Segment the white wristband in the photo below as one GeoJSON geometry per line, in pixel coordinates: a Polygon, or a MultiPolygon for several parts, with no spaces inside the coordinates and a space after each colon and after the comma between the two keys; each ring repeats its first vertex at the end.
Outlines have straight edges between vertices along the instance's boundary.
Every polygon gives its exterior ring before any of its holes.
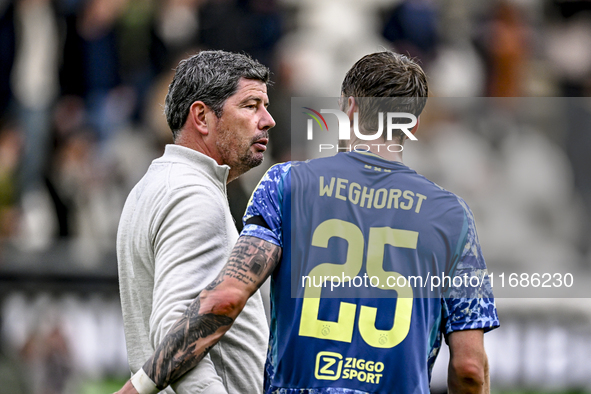
{"type": "Polygon", "coordinates": [[[139,394],[156,394],[160,392],[155,383],[151,379],[145,372],[142,367],[137,373],[132,376],[131,382],[134,387],[139,394]]]}

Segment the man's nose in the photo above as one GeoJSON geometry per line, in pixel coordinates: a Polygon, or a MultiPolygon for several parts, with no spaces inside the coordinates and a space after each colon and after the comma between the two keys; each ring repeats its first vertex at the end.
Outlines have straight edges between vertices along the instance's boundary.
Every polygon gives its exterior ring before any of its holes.
{"type": "Polygon", "coordinates": [[[269,111],[265,107],[264,111],[265,111],[263,116],[260,122],[261,128],[262,129],[269,129],[275,126],[277,124],[276,123],[269,111]]]}

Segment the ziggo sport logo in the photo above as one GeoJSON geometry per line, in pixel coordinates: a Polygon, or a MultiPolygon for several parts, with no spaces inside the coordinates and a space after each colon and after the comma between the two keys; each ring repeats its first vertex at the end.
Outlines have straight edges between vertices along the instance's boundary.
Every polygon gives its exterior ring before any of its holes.
{"type": "Polygon", "coordinates": [[[343,360],[343,356],[338,353],[326,351],[317,352],[315,367],[315,378],[319,380],[329,380],[333,381],[341,379],[355,379],[361,382],[375,384],[379,384],[385,367],[382,362],[376,362],[367,360],[348,357],[343,360]]]}
{"type": "MultiPolygon", "coordinates": [[[[307,140],[313,140],[313,120],[321,127],[319,129],[328,131],[328,125],[321,113],[327,113],[336,115],[338,120],[338,135],[339,140],[351,140],[351,135],[350,120],[346,114],[340,110],[328,109],[321,109],[320,112],[308,107],[301,107],[312,112],[302,112],[312,118],[307,120],[307,140]]],[[[410,113],[398,112],[388,112],[386,120],[386,141],[392,141],[392,130],[400,130],[411,140],[417,140],[410,130],[417,124],[417,120],[416,116],[410,113]],[[402,124],[393,123],[393,119],[399,119],[406,118],[411,122],[402,124]]],[[[319,144],[319,153],[324,150],[349,151],[369,151],[371,146],[377,147],[378,152],[382,149],[392,152],[402,152],[403,146],[399,144],[377,144],[360,144],[344,146],[336,146],[333,144],[319,144]]],[[[384,116],[383,112],[378,112],[378,130],[373,134],[362,134],[359,130],[359,117],[357,112],[354,112],[353,131],[358,139],[365,141],[373,141],[382,137],[384,126],[383,120],[384,116]]]]}

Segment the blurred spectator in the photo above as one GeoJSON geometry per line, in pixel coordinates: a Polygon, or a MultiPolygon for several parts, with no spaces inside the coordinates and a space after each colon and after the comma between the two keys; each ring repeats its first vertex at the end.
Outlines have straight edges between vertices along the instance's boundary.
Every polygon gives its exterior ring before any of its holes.
{"type": "Polygon", "coordinates": [[[55,211],[58,228],[58,235],[61,237],[71,236],[71,217],[74,206],[74,202],[69,196],[68,190],[61,187],[59,179],[61,177],[60,168],[61,157],[60,156],[63,152],[63,147],[71,136],[77,134],[83,128],[85,116],[84,102],[81,98],[74,96],[62,96],[56,104],[53,116],[53,128],[54,132],[53,151],[53,156],[48,168],[46,176],[47,178],[46,183],[55,211]]]}
{"type": "Polygon", "coordinates": [[[20,160],[22,140],[18,130],[9,124],[0,129],[0,239],[6,237],[10,237],[16,234],[18,217],[17,212],[17,178],[16,174],[17,166],[20,160]]]}
{"type": "Polygon", "coordinates": [[[47,332],[40,331],[34,331],[27,340],[21,351],[21,356],[26,363],[30,365],[37,374],[33,374],[29,383],[33,383],[33,392],[36,394],[63,394],[72,371],[71,359],[67,343],[63,333],[59,326],[55,326],[47,332]]]}
{"type": "Polygon", "coordinates": [[[127,90],[127,113],[123,116],[129,116],[132,123],[136,124],[142,121],[141,117],[147,103],[147,97],[152,85],[157,77],[169,63],[170,53],[156,32],[159,21],[158,13],[168,2],[159,2],[152,0],[129,0],[120,17],[116,26],[118,53],[121,81],[123,85],[132,88],[127,90]]]}
{"type": "Polygon", "coordinates": [[[49,154],[50,128],[50,112],[58,93],[58,53],[59,43],[58,24],[51,0],[22,0],[16,2],[15,19],[17,27],[16,32],[17,43],[15,61],[11,74],[12,90],[18,106],[19,119],[24,132],[24,152],[22,160],[21,188],[26,192],[40,188],[43,182],[43,168],[46,166],[49,154]]]}
{"type": "Polygon", "coordinates": [[[209,0],[204,3],[201,9],[200,42],[204,47],[234,51],[245,51],[267,66],[271,66],[274,48],[282,34],[282,20],[276,0],[209,0]]]}
{"type": "Polygon", "coordinates": [[[165,0],[160,3],[156,17],[155,24],[155,32],[157,36],[162,42],[168,53],[166,63],[172,62],[173,58],[186,55],[183,52],[198,45],[200,22],[199,7],[204,0],[165,0]]]}
{"type": "Polygon", "coordinates": [[[510,0],[498,0],[492,6],[490,13],[490,20],[484,23],[484,28],[480,33],[479,42],[487,67],[487,86],[485,95],[492,97],[520,97],[525,94],[526,70],[530,56],[531,39],[527,22],[520,8],[510,0]]]}
{"type": "Polygon", "coordinates": [[[119,98],[112,92],[120,83],[120,68],[115,22],[122,12],[127,0],[90,0],[79,3],[77,12],[65,15],[66,31],[61,78],[62,93],[77,95],[84,98],[88,111],[88,120],[96,132],[100,140],[106,140],[111,134],[115,132],[118,125],[116,113],[117,105],[111,103],[119,98]]]}
{"type": "Polygon", "coordinates": [[[405,0],[395,6],[388,17],[383,30],[383,36],[393,44],[397,52],[407,54],[414,58],[420,59],[422,64],[427,67],[432,59],[435,57],[438,44],[437,25],[437,14],[434,1],[430,0],[405,0]]]}
{"type": "Polygon", "coordinates": [[[15,32],[14,9],[14,2],[9,0],[2,0],[0,3],[0,117],[3,116],[11,100],[12,94],[10,86],[10,77],[15,55],[15,32]]]}
{"type": "Polygon", "coordinates": [[[582,0],[562,1],[554,0],[549,8],[549,14],[548,31],[546,45],[546,54],[552,68],[558,80],[561,95],[568,97],[588,96],[591,91],[591,3],[582,0]]]}

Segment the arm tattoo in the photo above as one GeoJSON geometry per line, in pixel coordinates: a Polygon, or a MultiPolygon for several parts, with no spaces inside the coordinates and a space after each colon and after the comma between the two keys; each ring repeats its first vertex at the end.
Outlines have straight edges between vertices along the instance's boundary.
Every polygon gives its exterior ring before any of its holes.
{"type": "Polygon", "coordinates": [[[215,333],[221,327],[233,324],[233,319],[227,316],[211,314],[199,314],[200,304],[199,296],[187,309],[181,318],[175,323],[150,359],[144,364],[143,369],[161,390],[190,370],[208,353],[212,346],[208,346],[200,353],[197,348],[199,339],[205,338],[215,333]]]}
{"type": "MultiPolygon", "coordinates": [[[[234,319],[224,314],[200,313],[201,299],[199,295],[187,309],[179,320],[174,324],[149,360],[144,364],[143,369],[161,390],[193,368],[204,358],[211,348],[219,339],[218,331],[222,329],[222,335],[232,324],[234,319]],[[217,333],[214,338],[209,338],[217,333]]],[[[245,236],[239,238],[225,266],[215,279],[204,289],[208,292],[214,292],[224,280],[231,278],[239,281],[238,287],[242,287],[250,295],[254,293],[271,273],[281,258],[282,248],[271,243],[255,237],[245,236]]],[[[236,283],[231,285],[236,288],[236,283]]]]}
{"type": "Polygon", "coordinates": [[[238,240],[226,265],[215,280],[206,287],[207,290],[213,290],[227,277],[233,278],[238,280],[246,285],[256,285],[257,289],[272,271],[280,260],[282,248],[267,241],[251,236],[242,236],[238,240]]]}

